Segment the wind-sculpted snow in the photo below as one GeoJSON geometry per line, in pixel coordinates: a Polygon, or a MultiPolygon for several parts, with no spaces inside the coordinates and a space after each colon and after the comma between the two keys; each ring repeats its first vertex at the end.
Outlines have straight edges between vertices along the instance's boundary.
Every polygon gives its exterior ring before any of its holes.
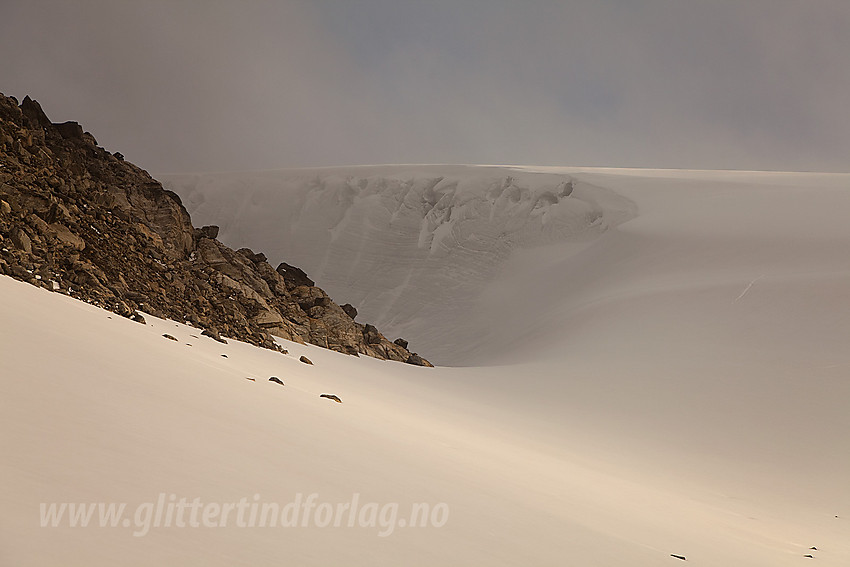
{"type": "Polygon", "coordinates": [[[478,320],[473,324],[469,316],[487,283],[493,280],[513,250],[567,241],[588,241],[635,214],[634,203],[602,187],[590,185],[565,174],[526,172],[500,167],[452,166],[384,166],[248,173],[166,176],[165,184],[180,194],[193,217],[200,223],[221,225],[220,238],[233,246],[246,246],[263,251],[273,260],[297,264],[341,302],[351,302],[360,312],[359,320],[373,322],[386,332],[410,339],[412,347],[442,363],[466,362],[464,358],[488,337],[478,320]]]}

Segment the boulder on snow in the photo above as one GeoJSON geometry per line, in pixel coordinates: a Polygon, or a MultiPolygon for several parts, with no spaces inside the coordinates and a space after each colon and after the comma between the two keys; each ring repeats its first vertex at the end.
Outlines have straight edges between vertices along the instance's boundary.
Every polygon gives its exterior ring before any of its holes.
{"type": "Polygon", "coordinates": [[[338,403],[342,403],[341,399],[337,396],[332,394],[321,394],[320,397],[322,398],[326,398],[334,401],[338,403]]]}
{"type": "Polygon", "coordinates": [[[314,364],[313,363],[310,359],[305,356],[302,355],[299,359],[301,362],[310,365],[314,364]]]}
{"type": "Polygon", "coordinates": [[[418,366],[429,367],[433,367],[433,365],[431,364],[416,353],[411,353],[405,363],[418,366]]]}
{"type": "Polygon", "coordinates": [[[280,379],[274,376],[273,376],[269,378],[269,381],[277,383],[283,386],[284,384],[280,379]]]}
{"type": "Polygon", "coordinates": [[[212,339],[224,344],[227,344],[227,341],[220,336],[218,330],[214,327],[209,327],[211,328],[204,329],[201,334],[208,337],[212,338],[212,339]]]}

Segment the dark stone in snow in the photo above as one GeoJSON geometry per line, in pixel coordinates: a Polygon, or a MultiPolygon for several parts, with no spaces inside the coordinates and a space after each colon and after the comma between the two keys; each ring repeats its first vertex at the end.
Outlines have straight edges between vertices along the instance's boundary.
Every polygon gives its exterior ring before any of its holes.
{"type": "Polygon", "coordinates": [[[301,356],[299,359],[301,362],[307,364],[312,365],[313,363],[310,359],[305,356],[301,356]]]}
{"type": "Polygon", "coordinates": [[[342,403],[341,399],[335,395],[331,394],[321,394],[320,397],[329,399],[334,401],[338,403],[342,403]]]}
{"type": "Polygon", "coordinates": [[[277,384],[284,385],[284,383],[278,378],[273,376],[269,378],[269,381],[279,383],[277,384]]]}

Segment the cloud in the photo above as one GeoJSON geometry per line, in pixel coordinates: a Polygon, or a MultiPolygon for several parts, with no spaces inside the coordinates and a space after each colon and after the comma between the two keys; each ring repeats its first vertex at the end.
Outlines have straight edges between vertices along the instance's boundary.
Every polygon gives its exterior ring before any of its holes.
{"type": "Polygon", "coordinates": [[[514,3],[491,0],[413,2],[348,0],[315,2],[21,2],[13,5],[0,23],[0,49],[16,55],[0,60],[0,90],[8,94],[35,96],[54,120],[79,120],[103,145],[156,172],[193,171],[365,163],[457,162],[709,168],[847,170],[846,152],[850,142],[850,117],[844,100],[850,89],[850,5],[838,0],[769,0],[690,2],[667,0],[514,3]]]}

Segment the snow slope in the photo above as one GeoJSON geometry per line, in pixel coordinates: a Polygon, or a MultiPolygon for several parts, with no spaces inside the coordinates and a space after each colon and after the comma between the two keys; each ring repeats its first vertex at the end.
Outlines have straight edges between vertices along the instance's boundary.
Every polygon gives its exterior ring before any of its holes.
{"type": "MultiPolygon", "coordinates": [[[[223,346],[197,334],[196,329],[150,317],[144,327],[71,299],[2,277],[0,311],[4,366],[0,390],[4,413],[0,559],[3,565],[137,565],[164,564],[197,565],[564,565],[676,565],[675,553],[698,565],[791,566],[815,552],[822,565],[846,565],[850,556],[847,494],[828,478],[825,461],[802,487],[791,469],[767,469],[732,489],[716,478],[710,459],[683,476],[671,462],[699,463],[675,445],[662,452],[609,432],[581,416],[558,417],[571,405],[542,401],[529,408],[536,396],[514,396],[527,388],[529,368],[425,369],[370,359],[357,359],[309,346],[290,344],[288,356],[234,342],[223,346]],[[128,523],[136,506],[163,497],[210,503],[249,501],[286,503],[315,492],[319,502],[349,502],[356,492],[362,502],[400,503],[399,519],[412,502],[445,503],[450,511],[441,527],[317,527],[240,527],[232,516],[227,526],[115,527],[39,527],[40,502],[126,502],[128,523]],[[336,393],[342,405],[318,397],[320,393],[336,393]],[[309,367],[296,359],[305,353],[316,363],[309,367]],[[266,380],[271,374],[284,380],[283,387],[266,380]],[[802,500],[796,492],[776,488],[805,488],[802,500]]],[[[699,411],[670,425],[691,432],[708,425],[699,411]]],[[[748,432],[734,431],[721,420],[710,422],[733,444],[748,432]]],[[[791,438],[788,445],[811,459],[807,445],[791,438]]],[[[590,402],[597,413],[608,404],[590,402]]],[[[761,460],[754,454],[745,465],[761,460]]]]}
{"type": "MultiPolygon", "coordinates": [[[[290,356],[192,337],[196,330],[151,318],[146,327],[6,278],[0,278],[0,347],[2,351],[3,455],[0,467],[0,564],[53,564],[71,557],[86,565],[170,563],[216,565],[302,564],[307,565],[676,565],[675,553],[695,565],[792,566],[814,555],[820,565],[850,565],[850,379],[846,340],[850,333],[850,222],[850,175],[772,173],[509,168],[522,185],[546,177],[540,187],[568,179],[594,198],[607,225],[514,245],[473,289],[469,304],[457,304],[466,326],[487,339],[440,352],[462,363],[487,360],[488,366],[423,369],[288,344],[290,356]],[[397,529],[384,538],[373,528],[161,528],[134,539],[131,529],[38,528],[38,502],[151,501],[161,492],[210,501],[234,501],[244,496],[286,503],[297,493],[316,493],[331,502],[350,500],[352,492],[375,502],[446,502],[451,514],[443,527],[397,529]],[[317,397],[325,392],[340,395],[343,405],[317,397]],[[314,360],[314,367],[297,362],[301,353],[314,360]],[[285,380],[284,387],[266,381],[272,374],[285,380]]],[[[223,181],[230,176],[199,177],[213,188],[198,207],[213,210],[220,197],[233,200],[217,209],[253,226],[260,238],[276,221],[237,190],[223,181]]],[[[398,324],[450,333],[457,318],[428,318],[421,312],[398,324]]],[[[361,232],[343,231],[353,249],[378,247],[379,226],[361,232]]],[[[410,280],[407,297],[442,298],[442,290],[410,280]]],[[[474,167],[445,172],[468,180],[471,194],[481,195],[474,167]]],[[[388,168],[359,168],[358,176],[377,184],[388,168]]],[[[267,177],[271,186],[283,173],[245,175],[246,180],[267,177]]],[[[383,197],[362,203],[384,209],[383,197]]],[[[364,210],[363,220],[381,216],[364,210]]]]}

